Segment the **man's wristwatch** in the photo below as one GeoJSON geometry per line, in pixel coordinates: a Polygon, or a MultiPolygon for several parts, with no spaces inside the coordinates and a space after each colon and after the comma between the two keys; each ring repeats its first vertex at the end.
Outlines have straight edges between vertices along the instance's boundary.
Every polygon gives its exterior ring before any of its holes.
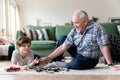
{"type": "Polygon", "coordinates": [[[108,64],[108,66],[113,66],[113,63],[109,63],[111,64],[108,64]]]}

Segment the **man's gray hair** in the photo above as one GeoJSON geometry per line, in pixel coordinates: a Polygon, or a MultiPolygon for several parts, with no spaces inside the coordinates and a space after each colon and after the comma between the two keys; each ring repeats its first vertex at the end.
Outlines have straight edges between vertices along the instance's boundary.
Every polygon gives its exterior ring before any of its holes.
{"type": "Polygon", "coordinates": [[[73,13],[76,14],[80,14],[80,18],[83,18],[81,19],[85,18],[89,18],[87,13],[85,11],[81,10],[77,10],[73,13]]]}

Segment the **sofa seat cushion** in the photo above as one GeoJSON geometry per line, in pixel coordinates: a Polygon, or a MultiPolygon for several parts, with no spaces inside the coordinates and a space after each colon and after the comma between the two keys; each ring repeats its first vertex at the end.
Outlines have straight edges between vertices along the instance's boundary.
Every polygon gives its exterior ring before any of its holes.
{"type": "Polygon", "coordinates": [[[41,41],[37,40],[33,40],[31,44],[31,49],[51,49],[55,48],[56,42],[52,40],[45,40],[41,41]]]}

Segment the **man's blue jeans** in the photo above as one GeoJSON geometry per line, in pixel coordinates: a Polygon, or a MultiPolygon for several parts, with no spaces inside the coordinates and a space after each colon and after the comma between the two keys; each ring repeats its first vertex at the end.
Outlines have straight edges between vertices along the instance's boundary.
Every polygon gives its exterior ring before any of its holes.
{"type": "MultiPolygon", "coordinates": [[[[78,69],[76,70],[84,69],[88,69],[93,68],[98,64],[99,60],[97,59],[92,59],[83,57],[82,55],[77,53],[77,49],[76,46],[73,46],[71,47],[67,50],[68,52],[73,58],[70,63],[68,63],[66,64],[66,68],[71,69],[78,69]]],[[[60,46],[62,43],[63,45],[63,43],[65,40],[67,36],[60,36],[62,37],[58,40],[58,44],[57,42],[56,48],[60,46]]],[[[63,57],[63,54],[65,53],[62,54],[59,56],[53,59],[52,61],[61,61],[63,57]]]]}

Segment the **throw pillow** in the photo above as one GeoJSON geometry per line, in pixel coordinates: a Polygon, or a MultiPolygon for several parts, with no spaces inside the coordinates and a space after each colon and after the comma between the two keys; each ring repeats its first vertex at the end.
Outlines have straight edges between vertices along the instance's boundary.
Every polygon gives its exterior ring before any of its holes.
{"type": "Polygon", "coordinates": [[[32,39],[30,40],[49,40],[48,33],[47,34],[47,30],[48,29],[44,28],[38,30],[34,30],[23,28],[22,31],[24,34],[25,35],[29,37],[30,38],[32,39]]]}
{"type": "Polygon", "coordinates": [[[109,37],[108,38],[110,43],[109,46],[110,51],[112,59],[114,64],[119,63],[120,63],[120,35],[109,35],[109,37]]]}

